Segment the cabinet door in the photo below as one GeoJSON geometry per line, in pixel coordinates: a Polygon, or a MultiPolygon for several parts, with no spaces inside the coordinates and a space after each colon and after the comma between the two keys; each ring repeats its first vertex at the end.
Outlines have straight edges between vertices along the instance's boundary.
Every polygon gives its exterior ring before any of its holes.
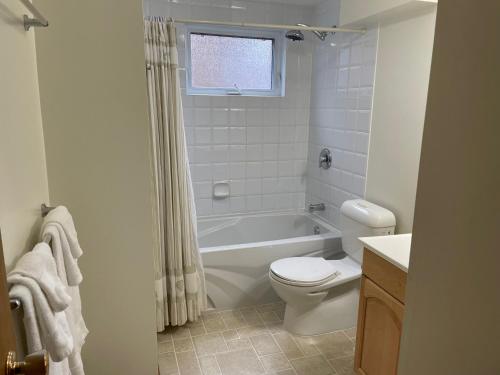
{"type": "Polygon", "coordinates": [[[355,370],[361,375],[396,375],[398,362],[402,322],[404,310],[404,305],[374,283],[369,279],[363,276],[361,285],[355,360],[355,370]]]}

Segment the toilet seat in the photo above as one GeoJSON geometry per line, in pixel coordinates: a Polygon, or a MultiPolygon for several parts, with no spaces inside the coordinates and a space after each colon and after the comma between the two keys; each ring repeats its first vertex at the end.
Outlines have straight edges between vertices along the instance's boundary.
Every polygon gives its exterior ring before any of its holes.
{"type": "Polygon", "coordinates": [[[270,274],[275,280],[287,285],[307,287],[319,286],[328,282],[334,279],[340,275],[340,272],[329,262],[322,258],[312,257],[293,257],[278,260],[272,263],[270,267],[270,274]]]}

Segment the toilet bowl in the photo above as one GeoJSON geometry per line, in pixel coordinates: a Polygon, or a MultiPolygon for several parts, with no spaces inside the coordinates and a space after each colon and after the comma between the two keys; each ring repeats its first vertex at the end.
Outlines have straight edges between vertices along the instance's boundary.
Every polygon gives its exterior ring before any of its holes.
{"type": "Polygon", "coordinates": [[[394,234],[395,218],[390,211],[363,200],[351,200],[344,203],[341,209],[342,214],[341,223],[343,252],[338,254],[332,259],[305,257],[284,258],[271,263],[269,277],[272,286],[278,295],[286,304],[284,322],[284,326],[289,332],[299,335],[315,335],[352,327],[356,325],[361,271],[362,254],[363,246],[357,237],[394,234]]]}

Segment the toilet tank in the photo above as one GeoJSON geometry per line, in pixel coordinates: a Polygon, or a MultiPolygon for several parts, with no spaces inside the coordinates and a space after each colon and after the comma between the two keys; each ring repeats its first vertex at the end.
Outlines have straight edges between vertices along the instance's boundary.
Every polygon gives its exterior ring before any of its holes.
{"type": "Polygon", "coordinates": [[[340,229],[342,233],[342,247],[345,253],[358,262],[362,263],[363,244],[357,239],[361,237],[390,235],[394,234],[396,222],[395,216],[391,211],[364,200],[357,199],[353,200],[345,201],[341,207],[341,212],[340,229]]]}

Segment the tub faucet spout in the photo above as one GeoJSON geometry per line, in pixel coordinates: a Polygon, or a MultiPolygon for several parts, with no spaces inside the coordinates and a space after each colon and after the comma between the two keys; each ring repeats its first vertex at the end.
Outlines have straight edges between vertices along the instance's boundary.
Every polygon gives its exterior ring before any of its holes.
{"type": "Polygon", "coordinates": [[[309,212],[321,211],[325,211],[326,208],[324,203],[321,203],[317,204],[310,204],[309,207],[309,212]]]}

